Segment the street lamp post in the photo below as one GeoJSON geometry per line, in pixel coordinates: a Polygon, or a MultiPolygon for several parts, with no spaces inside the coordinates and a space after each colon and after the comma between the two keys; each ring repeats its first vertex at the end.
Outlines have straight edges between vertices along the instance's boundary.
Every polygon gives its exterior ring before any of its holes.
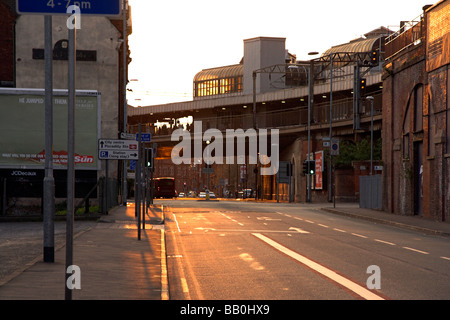
{"type": "MultiPolygon", "coordinates": [[[[311,111],[314,99],[314,60],[310,60],[310,63],[308,73],[308,158],[310,157],[311,149],[311,111]]],[[[308,188],[307,193],[307,202],[312,202],[312,179],[311,173],[310,163],[308,160],[307,164],[308,168],[307,169],[308,188]]],[[[311,56],[319,54],[318,52],[310,52],[307,54],[311,56]]]]}
{"type": "MultiPolygon", "coordinates": [[[[123,1],[123,49],[123,108],[123,132],[127,132],[127,95],[126,93],[127,79],[127,30],[126,11],[127,1],[123,1]]],[[[125,208],[127,204],[127,161],[123,159],[123,178],[122,176],[123,181],[122,201],[125,208]]]]}
{"type": "MultiPolygon", "coordinates": [[[[209,150],[210,149],[208,149],[206,162],[207,168],[206,167],[207,173],[207,183],[206,196],[206,200],[210,200],[209,193],[209,181],[210,167],[209,150]]],[[[209,140],[208,140],[206,142],[208,148],[211,141],[209,140]]]]}
{"type": "Polygon", "coordinates": [[[374,98],[373,96],[369,96],[365,98],[371,102],[371,136],[370,153],[370,175],[373,175],[373,114],[374,98]]]}
{"type": "MultiPolygon", "coordinates": [[[[305,61],[300,62],[303,64],[289,65],[287,68],[290,69],[297,69],[301,66],[306,69],[305,64],[309,63],[308,78],[308,144],[308,158],[311,151],[311,112],[313,101],[314,74],[313,70],[314,62],[315,61],[311,60],[309,62],[305,61]]],[[[256,81],[257,73],[286,73],[286,65],[277,65],[271,66],[253,71],[253,126],[256,131],[257,129],[256,106],[256,81]]],[[[310,164],[308,161],[308,182],[307,201],[311,203],[311,184],[312,186],[310,171],[310,164]]],[[[319,54],[318,52],[310,52],[307,54],[311,56],[319,54]]],[[[261,183],[261,196],[263,192],[263,183],[261,183]]]]}
{"type": "Polygon", "coordinates": [[[330,57],[330,105],[329,134],[330,147],[329,158],[329,202],[332,202],[332,156],[331,152],[332,138],[332,121],[333,99],[333,54],[331,54],[330,57]]]}

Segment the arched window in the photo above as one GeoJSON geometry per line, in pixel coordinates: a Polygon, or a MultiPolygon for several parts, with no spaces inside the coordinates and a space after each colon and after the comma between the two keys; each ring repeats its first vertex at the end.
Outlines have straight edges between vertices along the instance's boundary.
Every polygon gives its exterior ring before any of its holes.
{"type": "Polygon", "coordinates": [[[411,99],[409,99],[404,115],[403,122],[402,132],[403,138],[402,145],[403,155],[403,159],[409,159],[410,155],[410,120],[411,122],[410,115],[410,107],[411,99]]]}
{"type": "Polygon", "coordinates": [[[418,85],[414,90],[414,94],[413,92],[414,98],[414,132],[419,132],[423,130],[423,87],[422,85],[418,85]]]}
{"type": "Polygon", "coordinates": [[[201,97],[225,94],[238,93],[243,91],[243,65],[239,64],[230,66],[208,69],[203,70],[194,76],[194,97],[201,97]]]}
{"type": "Polygon", "coordinates": [[[428,97],[428,127],[427,134],[428,140],[427,155],[431,157],[434,156],[434,152],[435,150],[434,146],[433,139],[435,124],[435,117],[429,95],[428,97]]]}
{"type": "Polygon", "coordinates": [[[423,130],[423,84],[419,84],[415,86],[410,95],[406,109],[404,115],[402,132],[403,136],[403,140],[402,144],[403,148],[403,159],[410,159],[410,149],[412,134],[412,132],[417,133],[423,130]]]}

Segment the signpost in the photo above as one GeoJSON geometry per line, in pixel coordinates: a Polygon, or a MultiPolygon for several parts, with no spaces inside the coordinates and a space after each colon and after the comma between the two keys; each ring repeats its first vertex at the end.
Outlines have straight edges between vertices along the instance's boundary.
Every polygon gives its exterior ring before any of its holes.
{"type": "Polygon", "coordinates": [[[130,140],[134,140],[135,138],[135,134],[123,132],[121,132],[120,138],[123,139],[130,140]]]}
{"type": "Polygon", "coordinates": [[[331,144],[330,154],[333,155],[339,155],[339,140],[337,139],[332,139],[331,144]]]}
{"type": "Polygon", "coordinates": [[[116,16],[121,13],[120,0],[82,0],[78,1],[62,0],[16,0],[16,6],[18,14],[31,14],[54,15],[60,14],[65,15],[67,14],[67,8],[71,5],[77,5],[80,9],[82,14],[86,14],[104,16],[116,16]]]}
{"type": "MultiPolygon", "coordinates": [[[[149,133],[141,133],[141,140],[139,141],[144,142],[150,142],[151,140],[151,134],[149,133]]],[[[138,138],[138,134],[137,133],[135,137],[137,142],[138,140],[139,142],[138,138]]]]}
{"type": "MultiPolygon", "coordinates": [[[[132,133],[121,132],[120,138],[122,139],[129,140],[133,140],[138,141],[138,133],[134,134],[132,133]]],[[[151,134],[149,133],[141,133],[141,141],[144,142],[150,142],[151,140],[151,134]]]]}
{"type": "Polygon", "coordinates": [[[138,160],[138,142],[131,140],[117,140],[103,139],[99,139],[99,143],[98,147],[99,153],[99,160],[138,160]]]}

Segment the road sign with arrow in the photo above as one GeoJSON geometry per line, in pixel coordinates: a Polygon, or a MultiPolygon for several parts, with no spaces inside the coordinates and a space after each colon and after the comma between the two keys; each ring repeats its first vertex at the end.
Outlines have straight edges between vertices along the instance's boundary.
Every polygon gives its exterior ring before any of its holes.
{"type": "Polygon", "coordinates": [[[100,139],[98,144],[99,156],[99,160],[138,160],[138,142],[131,140],[118,140],[104,139],[100,139]]]}

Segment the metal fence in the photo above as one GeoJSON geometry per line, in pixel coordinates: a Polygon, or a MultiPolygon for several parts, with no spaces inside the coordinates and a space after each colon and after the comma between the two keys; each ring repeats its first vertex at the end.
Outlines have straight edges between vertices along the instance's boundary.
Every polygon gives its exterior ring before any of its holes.
{"type": "MultiPolygon", "coordinates": [[[[257,128],[280,128],[292,126],[306,126],[308,119],[308,108],[304,106],[293,108],[262,112],[256,114],[257,128]]],[[[253,113],[238,115],[229,115],[204,118],[194,117],[194,121],[202,121],[202,127],[203,131],[212,128],[224,131],[227,129],[245,129],[253,128],[253,113]]],[[[333,122],[352,120],[354,115],[352,98],[333,101],[332,112],[333,122]]],[[[311,124],[316,124],[329,123],[330,113],[330,103],[328,102],[314,104],[311,115],[311,124]]],[[[170,135],[177,126],[172,124],[159,127],[152,124],[144,124],[143,128],[143,132],[149,132],[153,135],[160,136],[170,135]]],[[[375,99],[374,108],[374,115],[378,115],[382,113],[382,98],[381,93],[373,95],[375,99]]],[[[360,116],[370,116],[370,108],[363,103],[360,108],[360,116]]],[[[137,132],[137,125],[129,127],[130,132],[137,132]]],[[[188,125],[187,130],[191,131],[193,126],[188,125]]]]}
{"type": "Polygon", "coordinates": [[[396,54],[419,41],[423,41],[425,36],[424,16],[422,14],[413,20],[408,22],[403,22],[400,30],[386,38],[385,43],[385,59],[387,60],[396,54]]]}

